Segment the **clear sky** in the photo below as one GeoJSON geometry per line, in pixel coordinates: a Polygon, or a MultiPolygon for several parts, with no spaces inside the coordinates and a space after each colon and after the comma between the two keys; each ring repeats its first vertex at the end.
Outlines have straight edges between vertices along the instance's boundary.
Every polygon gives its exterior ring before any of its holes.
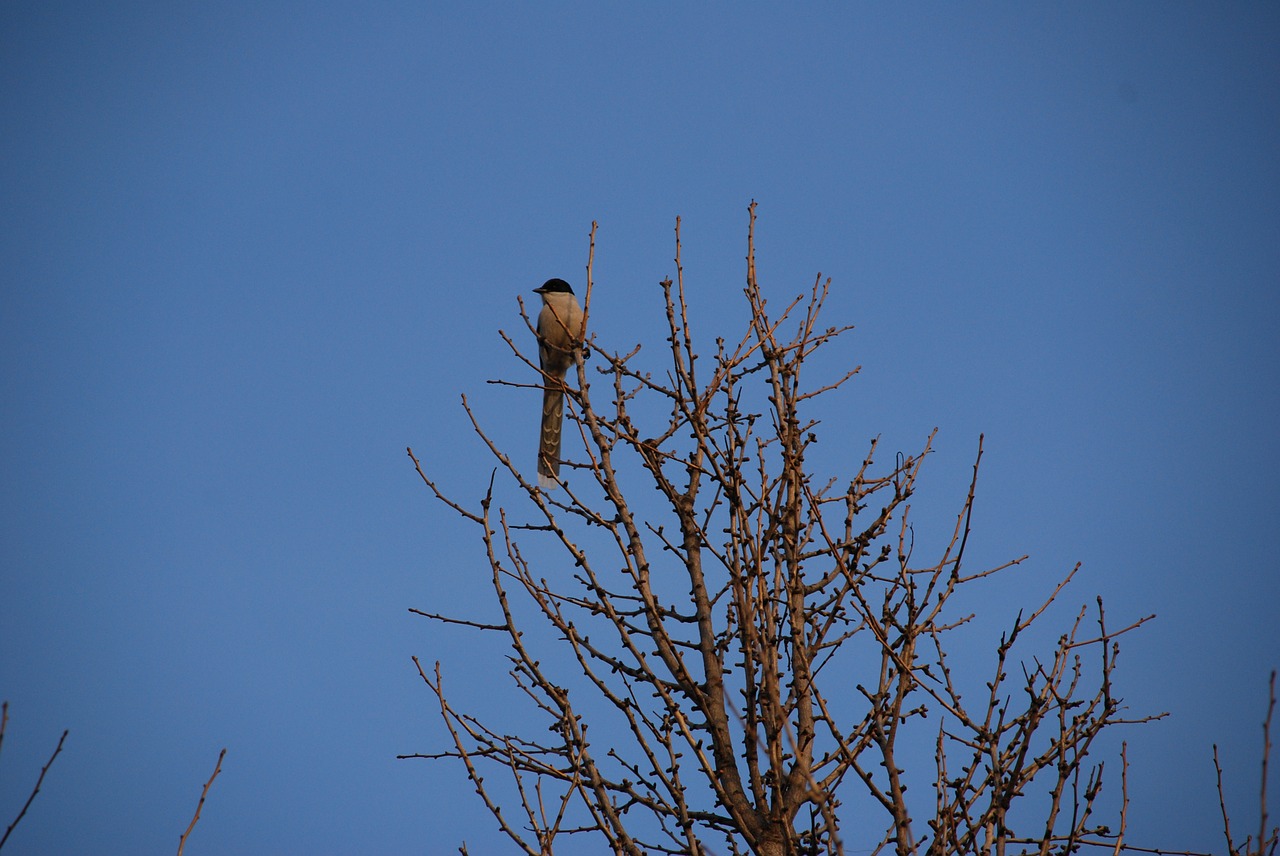
{"type": "Polygon", "coordinates": [[[495,651],[408,614],[409,606],[486,615],[486,570],[476,533],[429,499],[403,451],[410,444],[449,491],[477,499],[493,467],[459,411],[459,395],[471,395],[499,442],[533,467],[537,393],[485,385],[491,378],[531,379],[496,334],[524,335],[515,298],[554,275],[581,286],[591,220],[599,220],[593,329],[617,349],[660,338],[657,282],[672,272],[672,226],[680,214],[696,333],[737,333],[748,201],[759,201],[759,271],[766,291],[784,301],[821,273],[834,278],[828,321],[857,325],[843,352],[864,371],[826,416],[824,449],[846,440],[854,456],[878,433],[887,449],[913,451],[935,425],[941,433],[917,504],[943,521],[959,505],[980,431],[987,450],[971,549],[975,562],[1032,555],[989,599],[993,619],[1007,620],[1079,560],[1085,564],[1055,622],[1101,593],[1116,624],[1153,612],[1159,617],[1123,646],[1119,688],[1135,713],[1171,712],[1165,722],[1129,730],[1132,833],[1146,846],[1221,850],[1210,746],[1220,744],[1240,826],[1254,831],[1266,675],[1280,664],[1277,401],[1280,367],[1280,10],[1272,3],[872,4],[776,5],[309,3],[70,3],[0,2],[0,694],[11,706],[0,766],[0,823],[11,821],[63,728],[72,734],[9,848],[16,854],[129,854],[173,851],[221,747],[229,753],[186,853],[381,853],[494,852],[499,840],[456,764],[394,760],[395,754],[443,748],[446,737],[408,658],[441,659],[466,698],[510,698],[495,651]]]}

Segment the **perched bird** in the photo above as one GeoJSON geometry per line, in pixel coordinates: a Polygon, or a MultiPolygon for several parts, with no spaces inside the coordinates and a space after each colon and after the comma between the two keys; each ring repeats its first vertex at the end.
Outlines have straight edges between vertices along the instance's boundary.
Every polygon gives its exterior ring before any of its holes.
{"type": "Polygon", "coordinates": [[[556,488],[559,474],[562,432],[564,393],[563,383],[567,370],[573,363],[573,352],[582,342],[583,313],[569,283],[554,277],[533,291],[542,297],[543,305],[538,317],[536,329],[539,345],[540,366],[545,376],[538,460],[539,486],[548,490],[556,488]]]}

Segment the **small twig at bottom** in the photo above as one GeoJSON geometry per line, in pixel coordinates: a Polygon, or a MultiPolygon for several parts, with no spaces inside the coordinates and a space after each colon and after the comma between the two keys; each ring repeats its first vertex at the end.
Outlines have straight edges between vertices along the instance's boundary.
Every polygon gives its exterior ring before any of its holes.
{"type": "MultiPolygon", "coordinates": [[[[0,847],[2,847],[25,814],[39,791],[44,778],[48,770],[62,749],[65,740],[69,734],[69,730],[64,730],[58,743],[48,762],[43,767],[32,791],[18,815],[8,827],[0,841],[0,847]]],[[[4,711],[7,722],[7,702],[4,711]]]]}
{"type": "Polygon", "coordinates": [[[186,840],[193,830],[200,817],[201,811],[210,788],[220,771],[222,761],[227,751],[224,747],[219,754],[214,771],[204,786],[193,817],[185,832],[181,835],[177,852],[177,856],[182,856],[186,840]]]}

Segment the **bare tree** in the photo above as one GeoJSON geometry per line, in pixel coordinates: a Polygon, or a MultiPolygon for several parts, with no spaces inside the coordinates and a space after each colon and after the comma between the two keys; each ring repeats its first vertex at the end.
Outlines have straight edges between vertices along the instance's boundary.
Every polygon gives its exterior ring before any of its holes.
{"type": "MultiPolygon", "coordinates": [[[[661,282],[668,333],[661,366],[644,367],[640,345],[618,354],[589,334],[564,385],[571,431],[580,441],[581,458],[565,461],[564,494],[546,491],[493,441],[463,396],[466,413],[516,493],[506,507],[496,501],[496,478],[476,509],[447,497],[408,450],[425,484],[452,510],[481,529],[498,615],[487,621],[415,611],[436,620],[506,637],[512,678],[544,725],[510,733],[452,705],[440,664],[417,670],[436,697],[453,745],[447,751],[402,757],[456,758],[501,828],[527,854],[550,854],[565,837],[597,837],[614,853],[750,853],[772,856],[842,852],[846,839],[900,854],[1067,852],[1090,845],[1126,850],[1126,758],[1115,797],[1103,804],[1104,763],[1089,755],[1105,728],[1154,718],[1128,715],[1113,685],[1119,637],[1148,619],[1110,626],[1101,602],[1078,613],[1043,657],[1022,652],[1023,641],[1076,571],[1031,608],[1011,618],[992,655],[986,683],[965,688],[950,666],[958,631],[972,619],[955,597],[1026,559],[973,570],[964,560],[983,449],[979,438],[971,483],[937,555],[917,557],[910,501],[934,437],[884,465],[877,439],[842,474],[822,475],[809,463],[818,435],[814,399],[834,394],[858,369],[808,383],[805,364],[849,329],[818,323],[831,281],[822,278],[779,312],[770,308],[755,275],[755,204],[751,204],[744,294],[750,319],[737,341],[718,338],[709,358],[698,355],[690,322],[676,219],[675,279],[661,282]],[[536,642],[525,632],[541,624],[558,638],[536,642]],[[485,777],[487,767],[508,773],[496,783],[485,777]],[[544,559],[548,539],[563,560],[544,559]]],[[[504,333],[515,356],[536,373],[539,364],[504,333]]],[[[590,312],[595,223],[587,268],[586,311],[590,312]]],[[[562,383],[544,374],[533,387],[562,383]]]]}

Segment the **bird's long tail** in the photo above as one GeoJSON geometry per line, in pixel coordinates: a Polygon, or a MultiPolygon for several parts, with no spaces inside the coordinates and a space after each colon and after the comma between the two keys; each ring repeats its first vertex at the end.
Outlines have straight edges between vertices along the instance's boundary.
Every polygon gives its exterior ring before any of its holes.
{"type": "Polygon", "coordinates": [[[544,392],[539,448],[538,471],[540,488],[550,490],[556,487],[559,473],[561,449],[564,393],[562,389],[551,385],[554,381],[550,381],[544,392]]]}

